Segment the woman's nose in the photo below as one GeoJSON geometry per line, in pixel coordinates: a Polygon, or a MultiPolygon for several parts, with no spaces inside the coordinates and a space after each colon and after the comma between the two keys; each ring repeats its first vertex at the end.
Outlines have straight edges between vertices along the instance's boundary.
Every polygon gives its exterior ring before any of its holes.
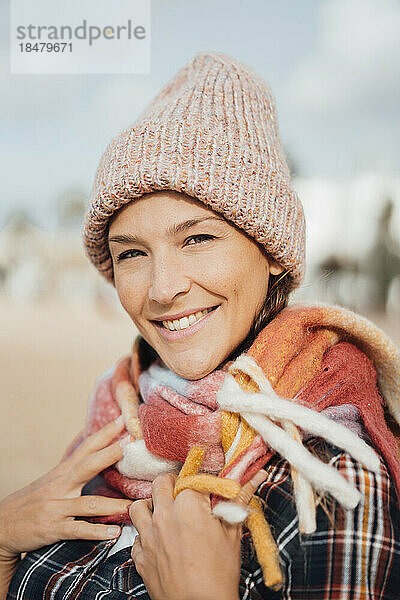
{"type": "Polygon", "coordinates": [[[153,263],[149,289],[148,291],[149,299],[157,302],[161,304],[167,304],[172,302],[178,294],[184,293],[190,291],[190,278],[183,273],[182,265],[177,261],[168,258],[153,263]]]}

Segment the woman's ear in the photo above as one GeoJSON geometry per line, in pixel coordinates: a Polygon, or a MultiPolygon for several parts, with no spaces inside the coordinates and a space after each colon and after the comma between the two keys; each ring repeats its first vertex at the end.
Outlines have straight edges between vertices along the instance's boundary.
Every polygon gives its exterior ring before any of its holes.
{"type": "Polygon", "coordinates": [[[268,258],[269,266],[269,273],[275,276],[278,275],[284,271],[284,267],[279,264],[278,262],[271,258],[268,258]]]}

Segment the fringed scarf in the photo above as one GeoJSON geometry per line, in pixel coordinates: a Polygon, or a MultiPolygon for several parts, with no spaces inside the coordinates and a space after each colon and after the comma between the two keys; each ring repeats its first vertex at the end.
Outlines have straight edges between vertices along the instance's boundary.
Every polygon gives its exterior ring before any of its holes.
{"type": "MultiPolygon", "coordinates": [[[[248,507],[237,501],[243,487],[277,452],[290,462],[300,531],[310,533],[316,530],[315,490],[322,494],[329,493],[346,508],[355,508],[360,498],[358,490],[334,469],[308,452],[302,443],[307,436],[318,436],[347,451],[372,471],[378,471],[379,459],[371,444],[387,463],[400,499],[400,467],[397,442],[385,419],[385,411],[390,412],[394,422],[400,423],[400,356],[395,346],[383,332],[366,319],[339,307],[294,305],[283,310],[258,336],[247,352],[201,379],[193,381],[184,380],[168,369],[159,358],[144,369],[139,337],[135,340],[133,352],[100,378],[90,401],[84,438],[122,414],[131,441],[124,447],[124,457],[114,466],[105,470],[89,488],[91,493],[138,498],[151,497],[151,482],[161,472],[178,472],[175,495],[187,487],[211,493],[214,514],[231,522],[245,521],[251,532],[267,586],[278,589],[282,583],[276,548],[256,496],[252,498],[248,507]]],[[[129,521],[128,514],[98,520],[123,523],[129,521]]]]}

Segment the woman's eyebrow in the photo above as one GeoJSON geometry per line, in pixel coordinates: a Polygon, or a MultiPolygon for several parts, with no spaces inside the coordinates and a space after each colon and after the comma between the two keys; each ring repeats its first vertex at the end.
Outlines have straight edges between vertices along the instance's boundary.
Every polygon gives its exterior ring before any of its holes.
{"type": "Polygon", "coordinates": [[[176,235],[176,234],[186,230],[195,225],[201,222],[208,220],[215,220],[224,221],[223,217],[214,216],[209,217],[205,217],[190,219],[178,224],[175,224],[167,228],[167,235],[170,236],[176,235]]]}
{"type": "MultiPolygon", "coordinates": [[[[167,228],[166,232],[169,238],[179,233],[188,229],[201,222],[208,220],[212,220],[225,221],[223,217],[214,216],[210,217],[204,217],[189,219],[180,223],[171,226],[167,228]]],[[[140,243],[141,239],[137,237],[130,234],[120,234],[118,235],[110,236],[108,239],[109,242],[114,242],[123,244],[136,243],[140,243]]]]}

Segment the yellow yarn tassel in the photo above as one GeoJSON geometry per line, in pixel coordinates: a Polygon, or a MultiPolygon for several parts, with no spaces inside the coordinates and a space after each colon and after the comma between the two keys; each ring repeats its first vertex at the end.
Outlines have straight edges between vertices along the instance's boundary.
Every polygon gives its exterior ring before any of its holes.
{"type": "Polygon", "coordinates": [[[237,482],[224,478],[220,478],[210,474],[202,473],[198,473],[204,457],[206,449],[200,446],[192,446],[182,467],[175,483],[174,492],[174,498],[185,489],[192,489],[203,493],[216,494],[225,498],[232,499],[236,497],[239,493],[241,488],[237,482]]]}
{"type": "Polygon", "coordinates": [[[252,537],[255,548],[258,561],[262,568],[264,581],[266,586],[274,590],[281,589],[283,582],[283,576],[280,568],[278,550],[269,526],[264,516],[263,510],[260,502],[254,495],[249,504],[253,511],[248,515],[246,523],[252,537]]]}
{"type": "Polygon", "coordinates": [[[192,446],[189,451],[186,458],[185,462],[182,467],[178,475],[178,479],[191,475],[195,475],[199,470],[201,466],[205,453],[205,448],[201,446],[192,446]]]}
{"type": "Polygon", "coordinates": [[[178,478],[176,481],[174,491],[174,498],[182,491],[185,489],[191,489],[199,492],[218,495],[228,499],[233,499],[237,497],[241,488],[239,484],[232,480],[217,477],[210,474],[202,473],[194,475],[189,475],[185,477],[178,478]]]}

